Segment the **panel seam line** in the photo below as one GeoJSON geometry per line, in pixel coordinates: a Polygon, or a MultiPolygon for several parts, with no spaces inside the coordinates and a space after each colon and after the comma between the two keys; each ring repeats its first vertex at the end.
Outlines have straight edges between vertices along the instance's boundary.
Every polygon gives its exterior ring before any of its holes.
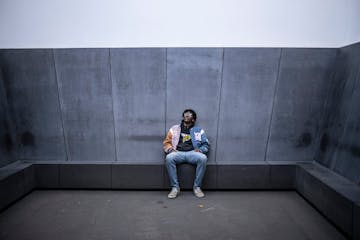
{"type": "Polygon", "coordinates": [[[52,49],[52,54],[53,62],[55,73],[55,77],[57,88],[58,102],[60,110],[60,115],[62,128],[63,136],[65,147],[66,161],[70,161],[70,155],[69,150],[66,133],[64,125],[63,108],[63,106],[61,100],[61,92],[59,86],[58,72],[57,70],[55,58],[55,51],[56,50],[52,49]]]}
{"type": "Polygon", "coordinates": [[[280,75],[279,77],[280,72],[281,62],[282,58],[283,50],[284,49],[280,48],[279,61],[278,59],[277,74],[276,79],[274,92],[273,95],[273,99],[271,109],[270,121],[269,123],[266,145],[265,149],[264,162],[267,162],[268,146],[269,144],[271,131],[272,123],[273,116],[275,103],[278,90],[279,81],[280,75]]]}
{"type": "Polygon", "coordinates": [[[215,152],[214,150],[215,158],[215,163],[217,163],[217,153],[218,143],[219,131],[220,115],[220,111],[222,95],[223,76],[224,68],[225,49],[226,48],[222,48],[222,62],[221,66],[220,81],[219,99],[218,105],[217,124],[216,136],[215,145],[215,152]]]}
{"type": "Polygon", "coordinates": [[[109,75],[111,87],[111,99],[113,123],[113,127],[114,131],[113,130],[114,142],[115,160],[116,163],[117,161],[117,153],[118,155],[117,149],[116,132],[116,125],[114,109],[114,93],[113,95],[114,90],[113,81],[112,72],[111,55],[111,50],[112,49],[108,48],[108,52],[109,68],[109,75]]]}

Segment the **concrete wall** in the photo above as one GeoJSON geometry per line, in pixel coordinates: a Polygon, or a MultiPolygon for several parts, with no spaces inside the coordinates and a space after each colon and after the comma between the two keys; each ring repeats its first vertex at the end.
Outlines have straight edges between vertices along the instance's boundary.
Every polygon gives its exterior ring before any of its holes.
{"type": "Polygon", "coordinates": [[[0,50],[0,62],[10,110],[16,126],[17,143],[19,147],[18,159],[84,161],[115,161],[125,163],[163,163],[162,140],[170,126],[180,122],[182,110],[189,107],[194,108],[198,114],[198,122],[207,132],[212,146],[209,156],[209,162],[230,163],[265,161],[312,161],[319,137],[319,124],[336,56],[337,49],[253,48],[154,48],[150,49],[54,49],[0,50]]]}
{"type": "Polygon", "coordinates": [[[335,75],[331,83],[323,119],[321,123],[321,139],[316,156],[316,160],[325,166],[349,179],[355,183],[360,184],[360,113],[359,109],[360,95],[360,42],[340,49],[337,59],[335,75]]]}
{"type": "Polygon", "coordinates": [[[50,50],[12,50],[1,52],[0,60],[3,71],[4,84],[7,90],[7,95],[10,113],[13,118],[16,128],[16,143],[19,147],[18,155],[18,159],[34,159],[61,160],[66,159],[63,128],[59,100],[59,94],[52,51],[50,50]]]}
{"type": "Polygon", "coordinates": [[[0,66],[0,167],[4,166],[16,160],[16,148],[14,130],[11,119],[8,109],[8,105],[5,86],[4,87],[2,70],[0,66]]]}

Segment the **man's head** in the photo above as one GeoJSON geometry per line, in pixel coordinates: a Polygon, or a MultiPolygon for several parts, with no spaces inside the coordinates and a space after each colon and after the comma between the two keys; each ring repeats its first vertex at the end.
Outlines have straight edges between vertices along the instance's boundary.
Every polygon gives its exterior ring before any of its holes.
{"type": "Polygon", "coordinates": [[[191,123],[195,123],[195,122],[197,118],[196,112],[194,110],[190,109],[185,109],[183,112],[182,117],[183,115],[183,122],[188,124],[191,123]]]}

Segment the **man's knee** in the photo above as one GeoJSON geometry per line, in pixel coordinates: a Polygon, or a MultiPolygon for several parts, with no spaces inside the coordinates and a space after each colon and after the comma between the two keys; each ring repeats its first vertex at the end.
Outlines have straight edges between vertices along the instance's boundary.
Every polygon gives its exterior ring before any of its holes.
{"type": "Polygon", "coordinates": [[[207,156],[205,154],[201,153],[199,153],[198,159],[198,163],[203,164],[205,164],[207,161],[207,156]]]}
{"type": "Polygon", "coordinates": [[[165,160],[166,163],[170,163],[174,162],[176,156],[176,152],[172,152],[168,154],[167,153],[165,160]]]}

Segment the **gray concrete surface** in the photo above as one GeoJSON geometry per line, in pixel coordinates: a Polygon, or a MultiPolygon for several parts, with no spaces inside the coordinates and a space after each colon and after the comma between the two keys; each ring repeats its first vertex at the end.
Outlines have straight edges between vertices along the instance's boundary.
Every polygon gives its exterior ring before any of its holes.
{"type": "Polygon", "coordinates": [[[19,145],[19,159],[41,160],[96,161],[116,161],[124,163],[162,163],[161,142],[169,127],[180,122],[182,109],[190,107],[199,113],[198,123],[206,130],[211,143],[209,162],[278,161],[312,160],[314,140],[318,130],[315,125],[319,119],[318,111],[323,104],[323,97],[327,92],[327,78],[332,69],[331,62],[338,49],[310,49],[234,48],[158,48],[154,49],[15,49],[0,50],[0,66],[3,71],[3,81],[9,101],[9,106],[15,122],[16,145],[19,145]]]}
{"type": "Polygon", "coordinates": [[[157,163],[162,162],[164,156],[161,147],[161,143],[164,137],[165,125],[166,91],[166,49],[111,49],[111,74],[113,90],[114,119],[115,125],[117,161],[123,163],[127,162],[132,163],[157,163]]]}
{"type": "Polygon", "coordinates": [[[354,84],[352,93],[350,101],[347,103],[348,107],[348,112],[343,132],[339,140],[339,145],[336,150],[334,157],[334,161],[337,161],[334,165],[334,171],[338,173],[359,184],[360,184],[360,110],[359,106],[360,100],[360,44],[351,47],[346,51],[351,51],[350,61],[352,62],[353,66],[349,77],[354,78],[356,82],[354,84]]]}
{"type": "Polygon", "coordinates": [[[65,149],[60,108],[53,56],[51,50],[47,49],[29,49],[25,50],[0,50],[0,63],[3,74],[3,78],[7,96],[10,114],[15,125],[15,130],[16,140],[15,145],[19,146],[17,155],[18,159],[37,159],[60,160],[65,159],[65,149]]]}
{"type": "Polygon", "coordinates": [[[234,163],[244,161],[264,161],[271,119],[272,106],[278,71],[278,67],[280,59],[280,49],[258,49],[246,48],[240,49],[232,48],[230,49],[225,49],[223,73],[219,118],[219,127],[217,143],[217,154],[216,158],[217,162],[230,162],[234,163]]]}
{"type": "Polygon", "coordinates": [[[112,87],[109,69],[109,51],[105,49],[56,49],[54,52],[54,58],[56,69],[64,132],[67,154],[67,159],[77,161],[82,160],[105,161],[111,161],[115,159],[115,149],[114,126],[112,99],[112,87]]]}
{"type": "Polygon", "coordinates": [[[329,91],[328,98],[325,108],[324,116],[320,126],[321,130],[321,139],[318,150],[316,154],[316,160],[320,163],[334,171],[344,176],[354,182],[360,184],[360,118],[359,104],[360,100],[360,42],[340,49],[337,58],[335,75],[329,91]]]}
{"type": "Polygon", "coordinates": [[[360,190],[357,185],[328,169],[318,164],[303,164],[297,168],[296,181],[296,190],[305,198],[310,202],[321,212],[326,216],[349,236],[352,236],[353,232],[354,216],[354,207],[356,202],[360,200],[360,190]]]}
{"type": "Polygon", "coordinates": [[[161,141],[170,126],[179,122],[182,110],[187,107],[193,107],[199,114],[199,124],[205,128],[211,143],[209,163],[235,163],[265,161],[317,161],[356,183],[360,184],[359,137],[359,117],[358,104],[360,96],[359,43],[341,49],[203,48],[103,49],[0,49],[0,106],[0,167],[18,159],[56,161],[115,161],[122,163],[157,164],[163,161],[161,141]]]}
{"type": "Polygon", "coordinates": [[[7,95],[3,79],[3,72],[0,66],[0,167],[4,166],[13,162],[16,161],[16,143],[14,134],[16,129],[13,128],[12,119],[9,112],[8,105],[7,95]]]}
{"type": "Polygon", "coordinates": [[[267,155],[266,159],[270,161],[289,161],[287,160],[296,161],[313,160],[315,151],[317,148],[316,140],[319,129],[319,122],[321,119],[328,88],[328,84],[335,61],[337,52],[333,49],[283,49],[278,76],[278,81],[271,125],[267,155]]]}
{"type": "Polygon", "coordinates": [[[166,198],[167,192],[161,191],[35,191],[0,214],[0,238],[4,240],[19,239],[68,239],[158,239],[256,239],[312,239],[316,240],[345,239],[342,235],[305,201],[296,192],[256,192],[252,191],[224,192],[209,191],[204,199],[196,199],[191,191],[183,191],[178,198],[171,200],[166,198]]]}
{"type": "Polygon", "coordinates": [[[219,106],[221,86],[221,79],[223,59],[223,49],[217,48],[171,48],[167,50],[167,72],[166,95],[166,123],[167,131],[173,124],[179,124],[182,120],[181,116],[183,109],[192,108],[197,112],[199,125],[204,128],[209,139],[211,145],[208,157],[208,162],[215,162],[216,144],[219,113],[219,106]]]}
{"type": "Polygon", "coordinates": [[[34,168],[31,164],[15,162],[7,165],[6,167],[0,168],[0,209],[2,210],[7,206],[13,203],[20,198],[24,196],[33,190],[36,186],[36,182],[34,172],[34,168]]]}

